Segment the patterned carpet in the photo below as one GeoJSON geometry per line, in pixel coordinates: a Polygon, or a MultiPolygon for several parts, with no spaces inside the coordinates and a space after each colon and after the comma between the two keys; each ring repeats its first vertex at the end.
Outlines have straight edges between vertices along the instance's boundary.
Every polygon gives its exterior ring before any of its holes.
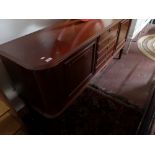
{"type": "Polygon", "coordinates": [[[155,34],[150,34],[152,35],[147,35],[140,38],[137,43],[138,45],[138,47],[142,53],[151,59],[155,61],[155,34]]]}

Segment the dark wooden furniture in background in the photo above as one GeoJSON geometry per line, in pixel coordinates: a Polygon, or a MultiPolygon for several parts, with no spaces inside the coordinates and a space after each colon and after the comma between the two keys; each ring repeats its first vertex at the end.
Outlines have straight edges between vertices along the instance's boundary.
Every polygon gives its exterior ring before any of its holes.
{"type": "Polygon", "coordinates": [[[0,51],[1,58],[12,78],[13,84],[19,95],[25,102],[46,117],[54,117],[60,114],[70,104],[73,99],[82,89],[91,77],[95,75],[98,71],[106,66],[121,50],[124,47],[131,20],[90,20],[86,22],[78,20],[71,20],[58,25],[53,26],[31,34],[7,43],[0,46],[0,51]]]}

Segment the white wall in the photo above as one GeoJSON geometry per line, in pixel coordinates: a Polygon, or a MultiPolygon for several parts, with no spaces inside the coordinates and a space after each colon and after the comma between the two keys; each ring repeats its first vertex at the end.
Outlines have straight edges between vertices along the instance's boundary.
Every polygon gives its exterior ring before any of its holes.
{"type": "Polygon", "coordinates": [[[135,19],[137,20],[133,20],[133,25],[131,25],[131,29],[135,29],[134,30],[131,34],[131,31],[130,34],[128,35],[130,35],[132,39],[146,26],[150,21],[152,19],[135,19]]]}
{"type": "Polygon", "coordinates": [[[146,26],[150,21],[152,19],[138,19],[136,22],[135,29],[133,33],[132,39],[146,26]]]}
{"type": "Polygon", "coordinates": [[[128,50],[130,46],[132,39],[135,38],[138,33],[152,20],[150,19],[133,19],[131,24],[130,29],[128,34],[126,43],[123,51],[125,52],[123,53],[128,53],[128,50]]]}
{"type": "Polygon", "coordinates": [[[49,19],[50,20],[44,19],[43,20],[37,19],[0,19],[0,44],[2,44],[12,40],[23,36],[31,33],[35,31],[37,31],[46,27],[50,25],[50,26],[54,24],[63,21],[58,19],[53,20],[49,19]]]}

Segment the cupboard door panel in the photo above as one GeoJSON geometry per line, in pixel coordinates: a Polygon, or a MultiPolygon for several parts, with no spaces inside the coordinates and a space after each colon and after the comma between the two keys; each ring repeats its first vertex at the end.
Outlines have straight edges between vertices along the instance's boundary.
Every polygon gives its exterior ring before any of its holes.
{"type": "Polygon", "coordinates": [[[94,61],[93,62],[94,51],[94,43],[93,45],[85,49],[84,48],[82,52],[80,51],[78,52],[83,53],[71,59],[67,62],[65,64],[65,77],[66,91],[69,96],[81,83],[82,83],[89,78],[93,71],[93,67],[94,61]]]}

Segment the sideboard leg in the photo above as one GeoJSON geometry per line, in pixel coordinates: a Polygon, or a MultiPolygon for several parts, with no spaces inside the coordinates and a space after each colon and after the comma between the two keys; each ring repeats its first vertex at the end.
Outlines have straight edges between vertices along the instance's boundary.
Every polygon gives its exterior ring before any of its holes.
{"type": "Polygon", "coordinates": [[[119,56],[113,59],[121,59],[122,53],[123,53],[123,49],[121,49],[118,55],[119,56]]]}

